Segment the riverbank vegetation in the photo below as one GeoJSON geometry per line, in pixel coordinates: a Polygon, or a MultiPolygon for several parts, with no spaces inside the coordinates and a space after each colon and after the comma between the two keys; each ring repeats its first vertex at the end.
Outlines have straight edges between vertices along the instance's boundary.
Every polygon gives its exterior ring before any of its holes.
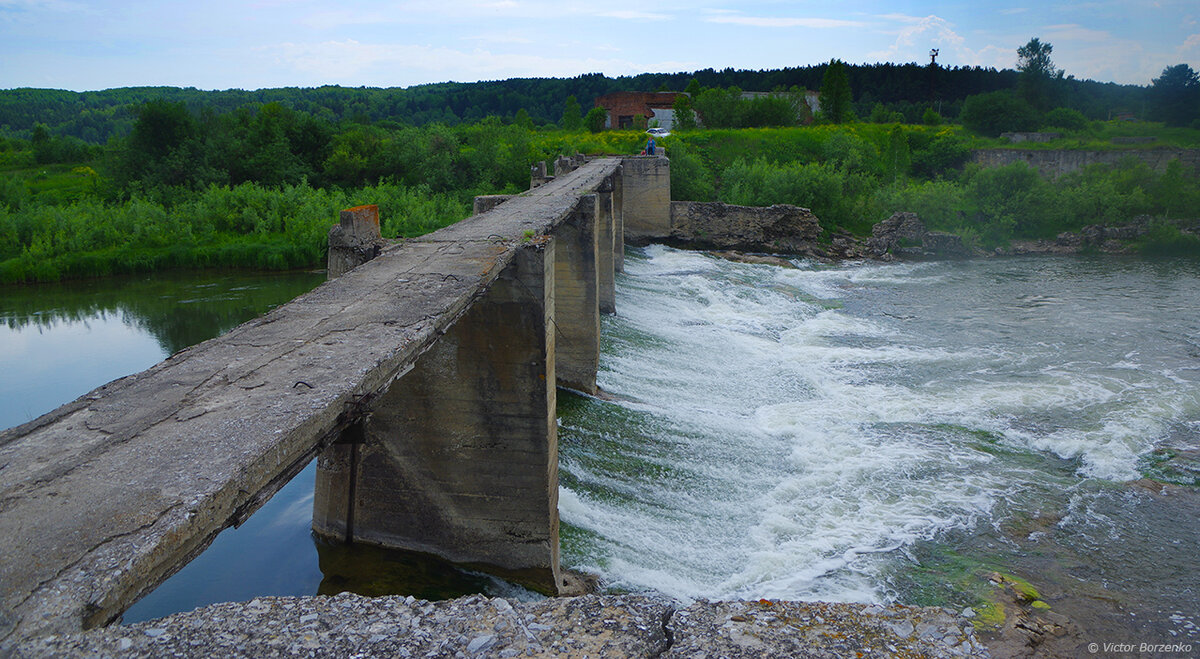
{"type": "MultiPolygon", "coordinates": [[[[274,126],[262,115],[288,116],[276,107],[247,115],[234,126],[248,132],[240,141],[191,125],[178,108],[155,107],[169,118],[142,150],[133,136],[90,162],[38,165],[29,146],[10,140],[3,151],[0,184],[0,282],[42,281],[179,267],[307,268],[322,264],[327,231],[339,209],[366,203],[379,203],[385,237],[420,235],[467,217],[473,195],[519,191],[528,186],[528,164],[564,153],[637,153],[645,135],[636,131],[538,130],[493,120],[462,126],[397,127],[356,124],[334,132],[307,154],[302,123],[274,126]]],[[[1115,166],[1096,165],[1050,180],[1023,163],[988,169],[969,164],[972,150],[997,143],[955,126],[852,123],[787,128],[686,130],[660,140],[672,161],[672,197],[679,200],[718,201],[743,205],[795,204],[812,209],[827,230],[841,229],[865,236],[876,222],[899,210],[916,211],[932,229],[958,233],[977,246],[990,248],[1018,238],[1045,238],[1094,223],[1118,224],[1143,214],[1161,218],[1195,218],[1200,208],[1200,181],[1177,162],[1159,173],[1132,157],[1115,166]]],[[[1164,223],[1145,245],[1150,252],[1194,247],[1190,235],[1164,223]]],[[[1064,140],[1112,130],[1089,125],[1064,140]]]]}
{"type": "Polygon", "coordinates": [[[322,264],[327,231],[342,207],[379,203],[385,237],[417,236],[465,218],[476,194],[514,193],[528,188],[530,164],[562,154],[633,154],[643,147],[642,130],[602,130],[603,114],[589,100],[619,84],[635,90],[653,83],[690,92],[678,102],[679,125],[659,142],[671,158],[673,199],[752,205],[789,203],[811,208],[828,233],[841,229],[861,236],[894,211],[916,211],[932,229],[955,232],[977,247],[995,247],[1015,239],[1049,237],[1093,223],[1122,223],[1143,215],[1158,219],[1142,246],[1149,252],[1195,251],[1195,236],[1170,221],[1200,216],[1198,177],[1177,162],[1158,172],[1132,157],[1114,166],[1095,165],[1051,180],[1021,163],[987,170],[970,164],[973,149],[1013,147],[995,136],[998,121],[1018,116],[1031,127],[1056,131],[1059,138],[1020,147],[1099,150],[1200,146],[1200,129],[1186,125],[1197,82],[1189,67],[1170,67],[1148,88],[1073,81],[1052,68],[1049,44],[1027,44],[1029,67],[1018,72],[889,65],[853,66],[841,63],[772,72],[701,71],[686,79],[658,74],[615,80],[596,75],[556,81],[512,81],[393,90],[347,90],[339,88],[213,92],[148,87],[79,94],[49,90],[0,90],[0,283],[42,281],[179,267],[309,268],[322,264]],[[1096,115],[1146,100],[1167,123],[1098,120],[1096,115]],[[836,110],[811,113],[803,89],[818,86],[836,110]],[[935,106],[896,85],[903,80],[944,97],[935,106]],[[972,118],[974,106],[1011,109],[972,118]],[[453,99],[440,117],[430,109],[438,99],[453,99]],[[744,88],[775,89],[774,93],[744,95],[744,88]],[[495,105],[496,114],[468,118],[495,105]],[[502,103],[485,92],[501,92],[502,103]]]}
{"type": "MultiPolygon", "coordinates": [[[[859,235],[868,235],[872,225],[896,211],[916,211],[931,229],[957,233],[976,246],[992,248],[1014,239],[1048,238],[1092,224],[1122,224],[1141,216],[1196,220],[1200,214],[1200,179],[1175,160],[1161,173],[1132,156],[1113,166],[1096,164],[1051,180],[1023,162],[989,169],[970,163],[972,150],[991,144],[957,127],[851,124],[813,128],[746,131],[694,131],[672,136],[667,145],[672,164],[672,197],[679,200],[716,201],[745,205],[794,204],[810,208],[826,228],[838,227],[859,235]]],[[[1161,242],[1169,242],[1170,229],[1164,227],[1161,242]]]]}

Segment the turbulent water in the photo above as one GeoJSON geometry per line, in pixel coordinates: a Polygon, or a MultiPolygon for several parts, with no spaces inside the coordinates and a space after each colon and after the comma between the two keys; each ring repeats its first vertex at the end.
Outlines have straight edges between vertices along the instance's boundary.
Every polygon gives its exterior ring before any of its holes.
{"type": "MultiPolygon", "coordinates": [[[[604,317],[600,384],[609,397],[587,398],[559,392],[561,508],[564,563],[599,575],[612,590],[659,591],[681,599],[786,598],[973,606],[986,596],[986,574],[993,569],[1031,580],[1056,610],[1115,641],[1200,640],[1200,265],[1200,259],[1162,261],[1049,257],[910,264],[798,264],[796,269],[733,263],[709,255],[654,246],[629,252],[618,285],[618,315],[604,317]],[[1164,489],[1142,477],[1183,484],[1164,489]]],[[[227,329],[316,284],[319,274],[272,285],[272,278],[141,278],[104,284],[12,289],[0,296],[0,365],[11,375],[0,401],[2,425],[26,421],[97,385],[227,329]]],[[[212,548],[128,612],[127,620],[147,619],[215,601],[352,589],[371,594],[394,592],[433,598],[475,591],[512,595],[509,586],[405,557],[314,545],[310,537],[312,466],[238,530],[226,530],[212,548]]]]}
{"type": "Polygon", "coordinates": [[[1126,596],[1124,609],[1165,605],[1186,633],[1200,607],[1200,537],[1196,517],[1169,521],[1154,492],[1126,484],[1151,472],[1189,482],[1196,473],[1161,460],[1200,445],[1200,262],[1046,258],[903,264],[800,265],[795,269],[727,262],[707,254],[653,246],[630,256],[618,284],[618,315],[604,318],[600,385],[612,400],[569,397],[560,402],[560,497],[565,561],[619,589],[660,591],[679,598],[773,598],[954,603],[953,573],[1000,567],[1031,574],[1064,598],[1126,596]],[[1115,554],[1130,551],[1155,564],[1114,564],[1115,554]]]}

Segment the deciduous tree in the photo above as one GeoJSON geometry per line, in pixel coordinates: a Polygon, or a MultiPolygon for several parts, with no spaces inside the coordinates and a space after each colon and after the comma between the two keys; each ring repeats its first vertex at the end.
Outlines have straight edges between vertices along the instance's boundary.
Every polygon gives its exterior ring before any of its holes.
{"type": "Polygon", "coordinates": [[[830,122],[839,124],[852,120],[853,116],[852,104],[853,100],[852,93],[844,65],[840,60],[834,59],[829,64],[824,75],[820,91],[820,103],[822,115],[830,122]]]}
{"type": "Polygon", "coordinates": [[[1051,57],[1053,46],[1034,37],[1024,46],[1017,48],[1018,62],[1017,68],[1020,73],[1018,84],[1018,90],[1021,96],[1038,111],[1043,112],[1057,104],[1064,73],[1063,69],[1055,69],[1051,57]]]}
{"type": "Polygon", "coordinates": [[[1159,78],[1153,79],[1151,91],[1151,117],[1174,126],[1185,126],[1200,120],[1200,76],[1186,64],[1179,64],[1165,68],[1159,78]]]}
{"type": "Polygon", "coordinates": [[[597,133],[604,130],[607,117],[607,110],[601,107],[593,107],[584,118],[584,122],[588,130],[593,133],[597,133]]]}
{"type": "Polygon", "coordinates": [[[688,130],[696,127],[695,113],[692,107],[691,97],[685,94],[679,94],[676,98],[672,106],[675,130],[688,130]]]}
{"type": "Polygon", "coordinates": [[[1004,132],[1034,130],[1037,126],[1037,113],[1029,103],[1008,91],[1004,90],[968,97],[964,103],[960,118],[964,126],[979,133],[994,137],[1004,132]]]}
{"type": "Polygon", "coordinates": [[[576,131],[583,129],[583,120],[581,107],[574,95],[567,97],[560,123],[562,128],[566,130],[576,131]]]}

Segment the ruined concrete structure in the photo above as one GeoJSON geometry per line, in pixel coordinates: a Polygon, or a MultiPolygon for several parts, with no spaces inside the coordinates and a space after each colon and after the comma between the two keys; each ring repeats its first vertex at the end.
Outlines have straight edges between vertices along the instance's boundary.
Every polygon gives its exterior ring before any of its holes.
{"type": "Polygon", "coordinates": [[[327,271],[330,277],[338,276],[359,264],[373,258],[381,253],[385,243],[381,236],[378,209],[377,205],[365,205],[341,211],[338,224],[331,228],[328,235],[327,271]]]}
{"type": "Polygon", "coordinates": [[[676,202],[670,204],[671,229],[670,238],[697,248],[775,252],[800,253],[818,239],[820,231],[817,218],[807,209],[784,203],[767,207],[747,207],[714,202],[676,202]]]}
{"type": "Polygon", "coordinates": [[[595,101],[595,106],[605,109],[608,113],[605,128],[614,129],[633,129],[636,125],[636,117],[642,117],[647,125],[656,120],[659,126],[669,130],[673,127],[674,121],[673,105],[678,97],[685,94],[681,92],[617,92],[598,97],[595,101]]]}
{"type": "Polygon", "coordinates": [[[1200,175],[1200,149],[1161,148],[1157,149],[1126,149],[1107,151],[1052,150],[995,149],[981,149],[973,152],[972,161],[986,167],[1004,166],[1016,162],[1024,162],[1036,169],[1044,176],[1055,177],[1078,170],[1093,164],[1115,165],[1127,158],[1140,160],[1156,171],[1163,172],[1172,160],[1180,160],[1186,172],[1192,175],[1200,175]]]}
{"type": "Polygon", "coordinates": [[[384,246],[378,242],[378,213],[371,206],[348,210],[332,232],[329,282],[222,336],[177,353],[149,370],[115,381],[28,423],[0,434],[0,651],[29,636],[105,625],[205,548],[223,528],[239,524],[312,459],[319,456],[313,527],[323,536],[433,552],[454,561],[484,567],[552,594],[570,589],[558,560],[556,385],[594,393],[599,341],[599,313],[615,311],[614,273],[622,265],[623,221],[631,219],[640,237],[669,232],[669,166],[664,158],[578,158],[561,159],[552,178],[520,196],[482,198],[473,217],[423,237],[384,246]]]}
{"type": "Polygon", "coordinates": [[[1061,133],[1055,132],[1005,132],[1000,135],[1000,139],[1007,139],[1009,142],[1016,143],[1028,142],[1033,143],[1046,143],[1062,137],[1061,133]]]}

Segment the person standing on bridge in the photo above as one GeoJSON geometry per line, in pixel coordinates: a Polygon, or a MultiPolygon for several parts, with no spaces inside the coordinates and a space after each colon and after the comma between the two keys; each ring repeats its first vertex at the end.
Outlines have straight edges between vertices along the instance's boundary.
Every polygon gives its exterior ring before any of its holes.
{"type": "Polygon", "coordinates": [[[647,141],[645,153],[652,156],[655,155],[655,149],[656,145],[655,140],[652,134],[647,141]]]}

